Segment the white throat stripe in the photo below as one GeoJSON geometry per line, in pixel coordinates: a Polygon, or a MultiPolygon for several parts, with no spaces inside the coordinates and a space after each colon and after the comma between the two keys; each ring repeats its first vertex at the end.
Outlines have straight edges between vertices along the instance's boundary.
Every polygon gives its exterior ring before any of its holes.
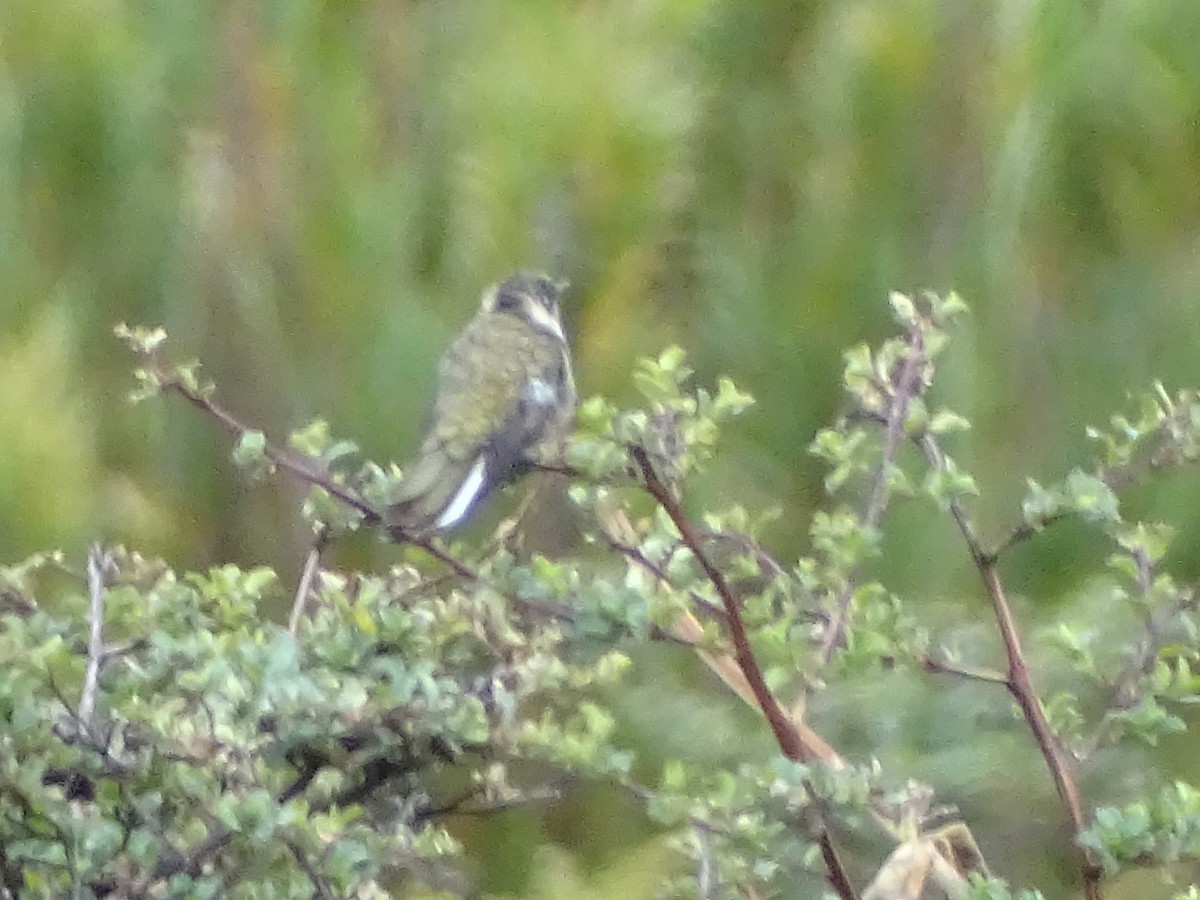
{"type": "Polygon", "coordinates": [[[565,341],[565,337],[561,323],[555,316],[540,303],[536,301],[530,301],[527,305],[530,320],[534,326],[555,336],[560,340],[565,341]]]}

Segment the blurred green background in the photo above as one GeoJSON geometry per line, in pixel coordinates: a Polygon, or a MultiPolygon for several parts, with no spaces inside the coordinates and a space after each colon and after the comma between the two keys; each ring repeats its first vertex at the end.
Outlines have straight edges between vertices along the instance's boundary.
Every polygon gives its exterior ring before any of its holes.
{"type": "MultiPolygon", "coordinates": [[[[696,500],[782,510],[766,542],[785,561],[805,552],[808,516],[822,501],[821,468],[805,451],[816,429],[839,411],[840,351],[888,333],[887,291],[957,288],[975,312],[943,364],[937,396],[975,423],[953,448],[984,494],[974,508],[988,535],[1015,521],[1026,474],[1047,482],[1090,457],[1083,426],[1100,423],[1156,378],[1171,390],[1200,380],[1200,5],[1193,0],[945,0],[514,2],[65,0],[6,0],[0,7],[0,558],[56,547],[78,554],[88,539],[120,540],[186,568],[228,560],[297,569],[306,543],[294,483],[246,487],[232,474],[225,440],[180,403],[127,407],[131,360],[110,335],[116,321],[166,325],[178,356],[200,356],[231,409],[276,437],[320,414],[377,460],[403,460],[416,442],[442,348],[471,313],[484,286],[527,264],[572,280],[567,309],[581,391],[629,399],[631,361],[677,341],[705,380],[726,373],[761,401],[727,442],[696,500]]],[[[895,775],[927,777],[972,816],[993,867],[1017,879],[1044,878],[1040,857],[1060,818],[1033,747],[988,691],[893,674],[826,700],[824,730],[848,755],[879,756],[895,775]],[[997,783],[1016,769],[1037,796],[995,798],[997,783]]],[[[926,509],[898,508],[880,571],[901,594],[931,610],[982,601],[951,527],[926,509]]],[[[1107,553],[1093,534],[1068,526],[1017,553],[1006,571],[1030,631],[1091,601],[1083,575],[1107,553]]],[[[572,815],[508,819],[490,841],[527,867],[484,886],[533,894],[566,862],[528,859],[539,841],[618,847],[635,812],[610,798],[575,805],[572,815]]],[[[744,754],[747,719],[735,705],[689,716],[657,694],[628,700],[630,737],[663,757],[707,744],[715,761],[744,754]]],[[[1172,562],[1185,577],[1200,574],[1200,480],[1186,472],[1133,493],[1130,515],[1168,518],[1182,528],[1172,562]]],[[[1151,766],[1181,760],[1169,747],[1154,761],[1117,753],[1089,790],[1112,803],[1151,766]]],[[[723,694],[679,660],[647,673],[687,704],[723,694]]],[[[395,551],[363,541],[341,551],[356,562],[390,560],[395,551]]],[[[979,637],[981,662],[994,661],[994,645],[979,637]]],[[[617,855],[661,869],[663,857],[617,855]]]]}

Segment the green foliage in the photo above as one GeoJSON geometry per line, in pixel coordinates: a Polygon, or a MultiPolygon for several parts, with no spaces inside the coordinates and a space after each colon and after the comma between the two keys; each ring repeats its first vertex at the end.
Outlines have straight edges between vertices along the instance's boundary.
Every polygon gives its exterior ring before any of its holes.
{"type": "MultiPolygon", "coordinates": [[[[110,0],[70,5],[8,0],[0,8],[0,515],[5,563],[61,546],[64,560],[0,591],[0,611],[24,614],[36,597],[49,613],[96,536],[169,558],[181,572],[225,561],[276,568],[285,587],[265,599],[264,619],[279,615],[314,536],[334,570],[384,572],[396,557],[329,488],[311,487],[301,509],[285,474],[245,488],[229,475],[229,443],[184,405],[121,407],[128,369],[101,334],[114,320],[165,322],[182,357],[203,356],[206,368],[175,367],[175,378],[203,399],[219,381],[223,402],[272,441],[320,412],[333,426],[296,452],[378,509],[423,418],[436,356],[483,286],[520,264],[545,266],[573,282],[566,318],[582,384],[613,417],[643,405],[629,375],[638,357],[677,343],[714,396],[725,371],[759,400],[707,459],[680,459],[674,413],[629,424],[711,537],[706,548],[732,580],[773,687],[811,690],[812,717],[849,760],[878,756],[889,774],[915,767],[970,818],[996,869],[1057,896],[1067,892],[1054,810],[1022,795],[1018,830],[1002,784],[1043,785],[1037,759],[988,685],[909,666],[939,662],[1000,677],[1006,668],[972,564],[943,508],[967,510],[988,552],[1008,546],[1001,568],[1047,711],[1079,757],[1085,804],[1125,804],[1147,782],[1197,778],[1177,723],[1191,724],[1199,481],[1187,475],[1140,481],[1191,454],[1176,386],[1193,381],[1199,335],[1193,226],[1200,214],[1200,79],[1195,1],[991,4],[734,0],[559,3],[181,3],[110,0]],[[830,427],[829,464],[802,451],[842,401],[834,370],[842,347],[884,333],[877,300],[893,285],[956,284],[972,299],[972,331],[947,349],[935,394],[911,399],[899,453],[882,470],[886,522],[866,522],[884,435],[830,427]],[[848,628],[824,667],[812,648],[845,598],[848,628]],[[1163,520],[1176,532],[1165,555],[1120,543],[1163,520]],[[934,436],[954,462],[927,472],[912,438],[934,436]],[[1085,421],[1104,423],[1089,460],[1078,444],[1085,421]],[[1046,490],[1020,511],[1027,474],[1046,490]],[[356,454],[332,433],[354,435],[356,454]]],[[[760,737],[681,650],[639,643],[699,607],[703,645],[727,650],[716,593],[661,512],[634,488],[626,445],[602,438],[573,448],[574,491],[589,494],[588,472],[605,477],[603,510],[628,513],[647,554],[679,590],[638,565],[613,564],[607,534],[546,573],[521,554],[495,566],[506,590],[579,604],[571,629],[595,642],[631,642],[634,680],[652,659],[657,683],[613,704],[616,736],[642,757],[717,744],[761,754],[760,737]]],[[[593,877],[657,855],[580,862],[534,845],[576,846],[585,831],[609,854],[625,852],[593,808],[570,804],[506,817],[502,850],[468,849],[481,872],[526,860],[547,897],[556,875],[609,897],[593,877]]],[[[903,330],[922,312],[922,298],[893,295],[890,312],[903,330]]],[[[468,533],[454,553],[492,559],[479,533],[468,533]]],[[[432,578],[449,577],[422,551],[407,558],[432,578]]],[[[147,366],[141,396],[163,390],[147,366]]]]}
{"type": "MultiPolygon", "coordinates": [[[[661,896],[786,896],[798,890],[846,895],[829,828],[880,831],[896,843],[862,896],[892,897],[898,885],[933,885],[957,897],[1037,899],[993,876],[967,820],[939,826],[934,786],[904,781],[869,755],[858,763],[831,748],[806,721],[808,701],[858,681],[904,671],[986,683],[1001,709],[1013,695],[1021,711],[1006,727],[1027,731],[1058,782],[1076,791],[1064,752],[1087,764],[1097,749],[1134,739],[1151,746],[1189,727],[1183,709],[1200,702],[1194,592],[1165,571],[1173,528],[1125,519],[1118,494],[1131,480],[1194,458],[1193,398],[1155,393],[1139,426],[1123,426],[1094,472],[1077,468],[1046,488],[1030,478],[1020,524],[992,549],[978,537],[968,505],[981,489],[943,448],[969,425],[956,411],[930,404],[936,361],[964,307],[960,299],[891,297],[901,335],[847,354],[843,383],[851,410],[814,439],[811,451],[830,467],[831,506],[812,516],[809,552],[784,565],[764,549],[759,533],[770,518],[728,501],[690,512],[689,486],[715,461],[722,431],[753,402],[727,378],[702,388],[677,346],[639,364],[632,377],[643,404],[625,409],[601,397],[584,401],[566,463],[583,533],[594,553],[549,558],[504,539],[489,547],[418,540],[405,561],[383,570],[306,569],[288,631],[262,612],[289,592],[273,568],[224,565],[185,574],[126,550],[93,547],[79,576],[62,553],[41,553],[0,570],[0,656],[8,664],[0,689],[0,880],[13,899],[116,891],[198,897],[419,896],[428,889],[465,893],[467,843],[454,823],[545,802],[567,778],[608,785],[635,801],[671,860],[639,889],[661,896]],[[660,763],[628,740],[618,699],[636,676],[636,660],[662,640],[683,644],[766,719],[775,748],[719,761],[671,752],[660,763]],[[1041,641],[1067,662],[1070,678],[1039,695],[1042,671],[1022,652],[998,565],[1001,556],[1068,517],[1096,530],[1113,551],[1096,577],[1144,628],[1132,644],[1116,623],[1058,622],[1041,641]],[[1006,674],[975,667],[939,636],[948,628],[873,573],[885,552],[888,512],[903,501],[953,521],[982,578],[1005,650],[1006,674]]],[[[320,552],[331,538],[377,522],[398,477],[318,419],[292,433],[286,452],[224,409],[195,364],[169,366],[162,330],[120,328],[118,333],[140,359],[138,396],[178,395],[231,435],[238,470],[252,480],[288,473],[313,487],[303,507],[320,552]]],[[[1127,804],[1064,809],[1078,843],[1060,849],[1095,886],[1130,869],[1200,860],[1200,794],[1181,776],[1127,804]]],[[[567,869],[560,876],[582,895],[603,888],[567,869]]],[[[617,866],[604,884],[631,877],[617,866]]]]}
{"type": "Polygon", "coordinates": [[[1095,824],[1079,838],[1083,845],[1095,850],[1107,871],[1115,872],[1132,865],[1163,864],[1200,855],[1200,793],[1188,784],[1176,782],[1157,793],[1123,808],[1103,807],[1096,811],[1095,824]]]}
{"type": "MultiPolygon", "coordinates": [[[[465,771],[472,802],[510,801],[521,794],[506,772],[508,761],[539,758],[597,773],[628,768],[607,746],[613,722],[603,708],[576,700],[582,692],[621,677],[621,657],[608,652],[589,664],[566,665],[556,655],[563,636],[552,624],[523,634],[511,630],[493,590],[431,594],[415,569],[398,568],[381,577],[323,575],[303,630],[295,637],[263,619],[258,606],[278,588],[274,572],[227,567],[181,577],[163,566],[124,553],[108,578],[104,631],[111,643],[93,718],[83,719],[76,688],[83,673],[73,641],[86,631],[88,597],[74,592],[61,600],[59,613],[6,618],[2,656],[13,662],[0,695],[5,783],[0,795],[6,862],[23,872],[27,896],[57,896],[71,885],[136,884],[170,876],[173,891],[199,897],[238,884],[237,892],[273,890],[272,896],[311,896],[314,866],[327,889],[362,896],[399,871],[420,871],[457,852],[457,842],[437,824],[436,773],[454,765],[465,771]],[[194,870],[179,849],[207,841],[221,849],[217,874],[198,856],[194,870]],[[82,820],[70,810],[82,800],[90,811],[82,820]]],[[[38,561],[10,572],[11,583],[38,561]]]]}

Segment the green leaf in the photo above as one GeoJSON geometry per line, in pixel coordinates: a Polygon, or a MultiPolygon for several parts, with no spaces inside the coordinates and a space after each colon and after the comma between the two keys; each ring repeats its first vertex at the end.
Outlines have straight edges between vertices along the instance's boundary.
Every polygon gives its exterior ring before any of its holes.
{"type": "Polygon", "coordinates": [[[898,324],[906,327],[915,323],[917,318],[916,307],[912,299],[903,293],[892,291],[888,299],[893,312],[893,317],[898,324]]]}
{"type": "Polygon", "coordinates": [[[1087,521],[1100,524],[1113,524],[1120,521],[1119,510],[1119,502],[1114,492],[1099,478],[1095,475],[1076,469],[1067,478],[1063,493],[1063,499],[1065,504],[1087,521]]]}
{"type": "Polygon", "coordinates": [[[160,348],[167,338],[167,332],[161,327],[135,326],[131,327],[124,323],[115,326],[113,330],[115,336],[139,355],[148,356],[160,348]]]}
{"type": "Polygon", "coordinates": [[[932,415],[926,429],[931,433],[937,435],[948,433],[954,431],[970,430],[970,421],[957,413],[943,408],[932,415]]]}
{"type": "Polygon", "coordinates": [[[1174,534],[1174,529],[1163,523],[1145,523],[1139,522],[1130,527],[1119,528],[1115,533],[1115,538],[1118,544],[1131,555],[1144,560],[1151,564],[1156,564],[1162,559],[1169,547],[1174,534]]]}
{"type": "Polygon", "coordinates": [[[236,446],[232,453],[233,460],[238,467],[242,469],[252,478],[261,478],[274,472],[274,465],[265,454],[266,442],[265,435],[259,430],[247,430],[242,433],[236,446]]]}
{"type": "Polygon", "coordinates": [[[949,509],[951,504],[966,495],[978,495],[978,489],[972,476],[959,470],[953,459],[947,456],[942,460],[942,467],[929,472],[925,479],[924,488],[927,494],[943,509],[949,509]]]}
{"type": "Polygon", "coordinates": [[[1035,530],[1039,531],[1060,512],[1063,502],[1062,498],[1058,492],[1046,489],[1032,478],[1026,478],[1027,492],[1022,504],[1022,515],[1024,522],[1035,530]]]}

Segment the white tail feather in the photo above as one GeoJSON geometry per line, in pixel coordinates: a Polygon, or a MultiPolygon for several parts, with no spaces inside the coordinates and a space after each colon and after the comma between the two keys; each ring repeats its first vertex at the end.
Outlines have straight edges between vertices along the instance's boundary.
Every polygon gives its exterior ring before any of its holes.
{"type": "Polygon", "coordinates": [[[456,524],[465,516],[479,496],[484,486],[486,465],[484,458],[481,454],[476,460],[447,506],[436,521],[436,527],[440,529],[448,528],[456,524]]]}

